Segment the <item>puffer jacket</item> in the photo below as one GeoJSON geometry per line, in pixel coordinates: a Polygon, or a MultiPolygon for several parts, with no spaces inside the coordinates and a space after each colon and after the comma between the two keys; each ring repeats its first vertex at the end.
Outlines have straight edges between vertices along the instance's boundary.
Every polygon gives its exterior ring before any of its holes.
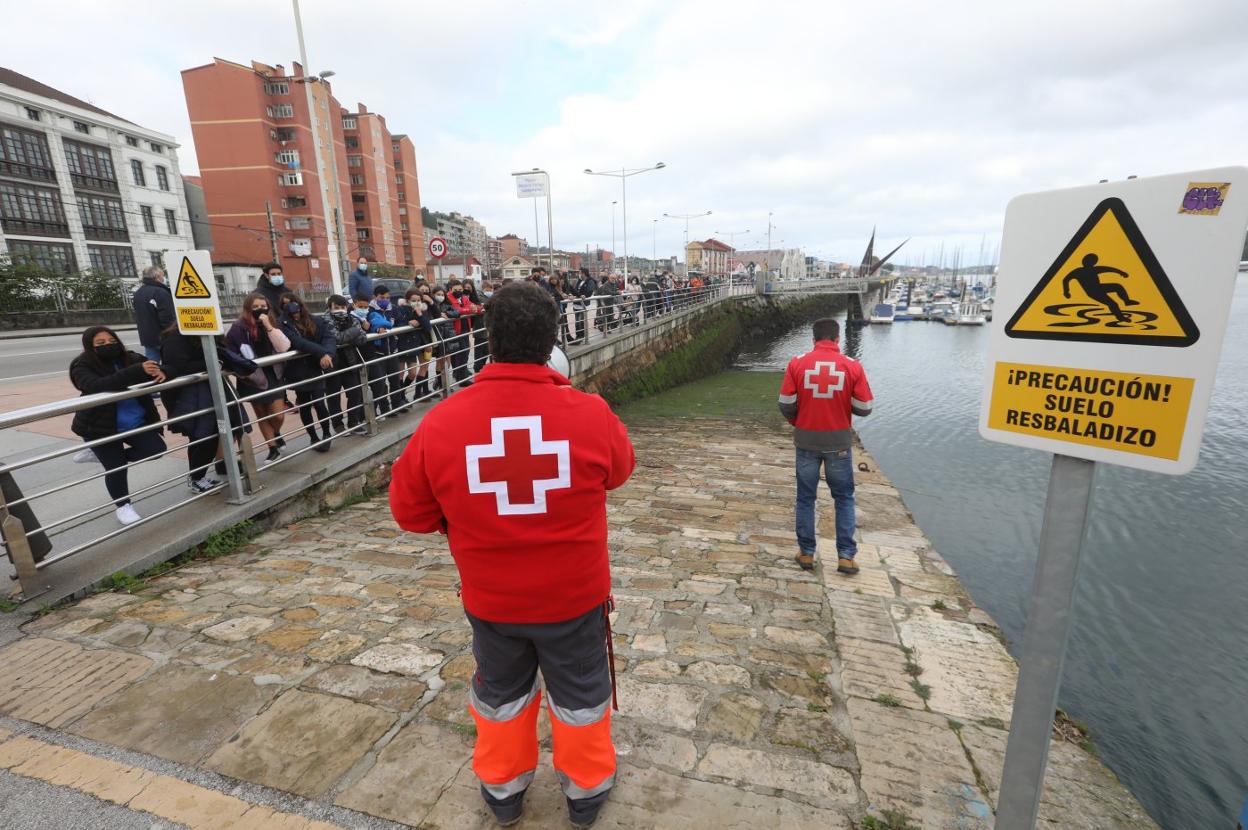
{"type": "MultiPolygon", "coordinates": [[[[151,380],[141,365],[147,358],[129,350],[126,354],[127,365],[120,369],[105,368],[103,372],[85,355],[81,354],[72,361],[69,368],[71,383],[85,396],[101,393],[125,391],[129,387],[151,380]]],[[[70,428],[77,435],[88,441],[117,435],[117,407],[115,403],[108,403],[76,412],[70,428]]],[[[143,395],[134,399],[143,407],[146,425],[161,420],[151,395],[143,395]]]]}

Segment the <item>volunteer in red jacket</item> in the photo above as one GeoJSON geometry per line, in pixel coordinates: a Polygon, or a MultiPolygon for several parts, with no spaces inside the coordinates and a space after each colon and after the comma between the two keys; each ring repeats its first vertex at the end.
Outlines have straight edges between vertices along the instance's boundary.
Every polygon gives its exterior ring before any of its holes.
{"type": "Polygon", "coordinates": [[[469,710],[478,727],[473,763],[484,797],[500,824],[518,820],[539,759],[536,726],[541,696],[537,675],[541,668],[552,727],[553,757],[574,826],[587,827],[594,822],[614,782],[616,758],[610,730],[611,680],[608,656],[606,615],[610,584],[607,544],[606,491],[623,485],[634,469],[634,454],[625,427],[601,398],[573,389],[566,378],[546,366],[557,337],[558,308],[548,293],[535,283],[519,282],[504,285],[486,305],[486,323],[493,362],[480,372],[476,384],[454,394],[427,413],[394,468],[390,494],[392,513],[402,528],[419,533],[445,532],[462,581],[462,599],[472,631],[477,670],[470,685],[469,710]]]}
{"type": "Polygon", "coordinates": [[[873,397],[861,364],[841,353],[838,345],[839,323],[831,318],[815,321],[813,328],[814,349],[793,359],[788,363],[779,397],[780,412],[795,426],[797,496],[796,503],[796,533],[799,550],[796,560],[804,570],[813,570],[817,546],[814,508],[822,469],[835,503],[836,542],[838,554],[838,572],[852,575],[860,571],[854,562],[857,551],[854,535],[855,529],[852,415],[867,416],[872,411],[873,397]]]}

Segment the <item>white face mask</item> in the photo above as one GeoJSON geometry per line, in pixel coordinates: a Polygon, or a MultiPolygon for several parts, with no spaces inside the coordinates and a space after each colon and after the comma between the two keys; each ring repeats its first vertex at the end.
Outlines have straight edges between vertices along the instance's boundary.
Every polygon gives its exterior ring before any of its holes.
{"type": "Polygon", "coordinates": [[[361,263],[357,266],[361,272],[366,272],[368,269],[368,264],[366,263],[361,263]]]}

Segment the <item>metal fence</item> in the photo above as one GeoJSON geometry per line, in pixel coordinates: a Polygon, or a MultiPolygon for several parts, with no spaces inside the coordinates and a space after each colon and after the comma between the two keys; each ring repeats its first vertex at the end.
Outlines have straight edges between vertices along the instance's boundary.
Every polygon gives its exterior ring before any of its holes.
{"type": "MultiPolygon", "coordinates": [[[[15,428],[155,394],[167,401],[187,394],[196,405],[172,407],[180,413],[171,417],[167,407],[157,422],[95,440],[35,450],[28,455],[0,463],[0,525],[5,549],[26,598],[40,593],[40,572],[102,543],[221,493],[229,503],[248,503],[272,471],[309,452],[328,452],[345,434],[375,435],[383,421],[409,416],[416,404],[446,397],[469,382],[488,360],[488,345],[480,315],[434,321],[426,337],[410,325],[367,335],[360,346],[340,346],[333,366],[303,380],[285,379],[294,362],[313,359],[295,350],[258,358],[253,362],[276,381],[259,388],[220,368],[214,351],[205,356],[207,371],[135,386],[123,391],[88,395],[0,414],[0,437],[16,439],[15,428]],[[138,518],[117,513],[122,497],[138,518]],[[85,475],[74,462],[101,464],[85,475]],[[304,428],[284,423],[294,415],[304,428]],[[159,436],[167,430],[173,437],[167,443],[159,436]]],[[[573,354],[604,339],[645,330],[683,312],[755,293],[756,287],[742,281],[706,286],[565,298],[561,303],[559,343],[573,354]]],[[[856,280],[774,282],[771,293],[856,291],[856,280]]]]}

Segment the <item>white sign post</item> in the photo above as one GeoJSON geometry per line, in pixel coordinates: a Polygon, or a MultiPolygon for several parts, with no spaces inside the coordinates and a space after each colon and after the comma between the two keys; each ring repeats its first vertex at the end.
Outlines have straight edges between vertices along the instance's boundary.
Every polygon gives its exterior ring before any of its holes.
{"type": "Polygon", "coordinates": [[[528,172],[518,172],[512,174],[516,184],[517,198],[534,198],[535,242],[541,242],[538,230],[537,203],[536,199],[544,197],[546,201],[548,228],[547,242],[548,254],[548,268],[552,277],[554,273],[553,225],[549,173],[536,168],[528,172]]]}
{"type": "Polygon", "coordinates": [[[179,333],[200,337],[217,424],[218,436],[226,465],[231,503],[242,503],[246,497],[237,461],[237,451],[233,443],[224,384],[216,349],[215,336],[224,334],[224,329],[219,290],[213,273],[210,252],[201,250],[168,251],[165,261],[169,267],[166,276],[167,282],[171,284],[179,333]]]}
{"type": "Polygon", "coordinates": [[[1007,207],[979,427],[985,439],[1054,453],[995,825],[1010,830],[1035,827],[1068,634],[1081,547],[1086,529],[1097,461],[1170,474],[1188,473],[1196,463],[1248,221],[1248,168],[1231,167],[1018,196],[1007,207]]]}

